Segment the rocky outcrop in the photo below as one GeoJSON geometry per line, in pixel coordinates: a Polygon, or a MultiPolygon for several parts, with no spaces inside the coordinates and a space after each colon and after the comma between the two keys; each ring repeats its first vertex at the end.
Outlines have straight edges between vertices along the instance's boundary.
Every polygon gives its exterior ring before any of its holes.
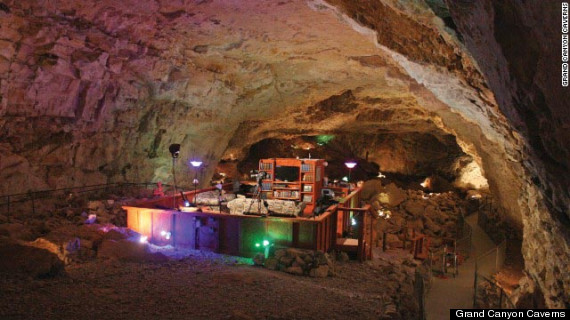
{"type": "Polygon", "coordinates": [[[3,258],[0,262],[0,274],[11,276],[27,276],[35,278],[45,278],[54,277],[65,273],[64,264],[56,255],[46,250],[29,246],[18,244],[4,238],[0,238],[0,253],[3,258]]]}
{"type": "Polygon", "coordinates": [[[322,252],[289,248],[290,249],[278,249],[269,257],[261,263],[257,263],[268,269],[281,271],[295,275],[304,275],[319,278],[323,278],[334,275],[334,262],[329,255],[322,252]]]}

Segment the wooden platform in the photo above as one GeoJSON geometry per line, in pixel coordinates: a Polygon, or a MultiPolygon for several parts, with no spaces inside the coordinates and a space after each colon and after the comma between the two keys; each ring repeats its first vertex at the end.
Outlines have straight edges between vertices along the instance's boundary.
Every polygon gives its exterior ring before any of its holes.
{"type": "MultiPolygon", "coordinates": [[[[369,205],[362,208],[353,207],[358,203],[359,188],[345,198],[337,205],[332,205],[323,213],[316,217],[283,217],[247,215],[239,215],[209,210],[205,207],[195,212],[184,212],[170,208],[182,205],[184,199],[178,195],[137,202],[123,207],[127,212],[127,227],[147,237],[149,241],[158,245],[168,245],[205,250],[240,256],[250,257],[261,251],[257,244],[267,240],[276,246],[316,250],[327,252],[333,249],[357,253],[358,259],[362,261],[371,258],[372,252],[370,245],[372,238],[371,218],[369,205]],[[343,239],[339,236],[347,229],[353,214],[358,221],[358,239],[343,239]]],[[[184,196],[190,200],[195,192],[186,192],[184,196]]],[[[197,190],[197,193],[215,190],[215,188],[197,190]]],[[[232,188],[231,184],[223,187],[232,188]]]]}
{"type": "Polygon", "coordinates": [[[239,215],[209,211],[204,209],[200,212],[183,212],[172,209],[161,209],[175,202],[181,203],[181,199],[167,198],[141,202],[128,206],[122,206],[127,212],[127,227],[139,233],[153,243],[160,245],[168,245],[212,251],[234,255],[251,257],[261,250],[254,244],[268,240],[276,246],[291,247],[324,251],[329,251],[335,244],[335,232],[332,221],[336,221],[336,212],[333,207],[317,217],[264,217],[252,215],[239,215]]]}

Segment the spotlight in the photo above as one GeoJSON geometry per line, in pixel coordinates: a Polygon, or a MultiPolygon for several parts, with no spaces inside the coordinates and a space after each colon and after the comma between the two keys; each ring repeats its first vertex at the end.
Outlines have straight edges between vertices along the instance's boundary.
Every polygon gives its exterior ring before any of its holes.
{"type": "Polygon", "coordinates": [[[161,230],[161,236],[167,240],[170,240],[171,236],[171,232],[168,232],[163,230],[162,232],[161,230]]]}
{"type": "Polygon", "coordinates": [[[140,243],[146,243],[148,241],[148,237],[146,236],[141,236],[139,240],[140,243]]]}
{"type": "Polygon", "coordinates": [[[178,158],[180,153],[180,144],[172,144],[169,146],[169,150],[172,155],[173,158],[178,158]]]}

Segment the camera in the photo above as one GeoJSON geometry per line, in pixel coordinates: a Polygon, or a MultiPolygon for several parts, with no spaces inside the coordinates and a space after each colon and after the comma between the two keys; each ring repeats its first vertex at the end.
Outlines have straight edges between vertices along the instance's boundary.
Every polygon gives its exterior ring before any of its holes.
{"type": "Polygon", "coordinates": [[[259,181],[260,181],[267,177],[267,172],[263,171],[255,170],[251,170],[250,173],[251,178],[255,178],[259,181]]]}

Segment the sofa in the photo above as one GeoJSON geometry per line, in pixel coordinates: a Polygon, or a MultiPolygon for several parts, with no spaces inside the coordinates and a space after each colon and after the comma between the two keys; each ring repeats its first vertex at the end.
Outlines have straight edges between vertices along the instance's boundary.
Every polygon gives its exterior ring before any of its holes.
{"type": "Polygon", "coordinates": [[[266,200],[262,199],[260,206],[256,199],[239,197],[228,202],[227,206],[230,211],[230,214],[242,215],[245,213],[262,215],[268,213],[268,209],[271,214],[282,216],[296,217],[303,213],[306,204],[303,202],[299,202],[288,200],[268,199],[266,200]],[[267,209],[264,204],[265,200],[268,205],[267,209]]]}

